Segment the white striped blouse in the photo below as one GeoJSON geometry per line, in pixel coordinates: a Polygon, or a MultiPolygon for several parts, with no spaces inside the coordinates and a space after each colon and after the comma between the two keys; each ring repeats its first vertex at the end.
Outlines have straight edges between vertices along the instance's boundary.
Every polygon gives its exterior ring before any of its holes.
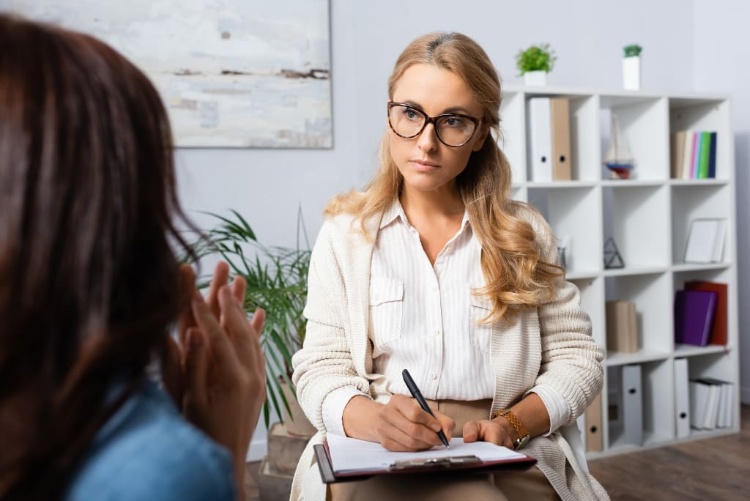
{"type": "Polygon", "coordinates": [[[460,229],[439,253],[433,267],[423,249],[417,231],[409,223],[398,201],[384,214],[372,259],[370,289],[370,338],[373,343],[374,370],[386,376],[392,393],[410,394],[401,377],[402,369],[407,368],[426,399],[476,400],[493,397],[494,381],[489,361],[490,326],[478,324],[478,320],[488,314],[489,302],[472,295],[471,290],[485,285],[480,263],[481,248],[471,229],[466,213],[463,218],[460,229]]]}
{"type": "MultiPolygon", "coordinates": [[[[443,248],[432,265],[422,247],[417,230],[409,223],[400,203],[396,201],[383,215],[371,263],[369,336],[373,344],[373,370],[387,377],[390,392],[410,395],[400,373],[407,368],[426,399],[478,400],[492,398],[495,391],[490,359],[490,344],[491,326],[478,322],[491,311],[490,301],[472,294],[472,290],[483,287],[485,283],[480,263],[481,249],[465,213],[459,231],[443,248]]],[[[352,388],[341,388],[328,395],[323,404],[323,418],[328,432],[344,435],[342,419],[345,406],[352,397],[361,393],[352,388]]],[[[554,431],[568,414],[564,398],[546,387],[537,387],[532,390],[539,394],[549,410],[554,431]]]]}

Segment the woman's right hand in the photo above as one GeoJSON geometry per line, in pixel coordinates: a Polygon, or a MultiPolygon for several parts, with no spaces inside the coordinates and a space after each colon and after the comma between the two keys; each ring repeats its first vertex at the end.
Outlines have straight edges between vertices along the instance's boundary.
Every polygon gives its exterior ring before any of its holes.
{"type": "Polygon", "coordinates": [[[193,270],[185,267],[182,271],[186,292],[191,294],[190,304],[180,320],[180,336],[184,369],[183,378],[182,409],[185,417],[214,440],[228,448],[233,457],[238,486],[242,486],[246,453],[265,400],[265,362],[260,344],[260,336],[265,320],[265,312],[260,308],[249,322],[242,304],[245,294],[246,283],[240,276],[227,286],[229,270],[225,262],[217,265],[206,301],[195,287],[193,270]]]}
{"type": "Polygon", "coordinates": [[[386,405],[377,403],[364,396],[358,396],[351,399],[344,412],[344,428],[347,436],[377,442],[389,451],[420,451],[443,445],[436,432],[442,430],[450,441],[455,426],[455,421],[437,410],[433,411],[434,417],[422,409],[414,398],[398,394],[394,394],[386,405]]]}

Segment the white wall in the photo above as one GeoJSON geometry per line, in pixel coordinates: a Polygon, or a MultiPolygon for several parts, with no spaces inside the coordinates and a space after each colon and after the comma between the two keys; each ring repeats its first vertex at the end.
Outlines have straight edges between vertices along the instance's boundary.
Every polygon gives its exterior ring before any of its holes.
{"type": "Polygon", "coordinates": [[[735,163],[737,175],[736,195],[738,249],[738,275],[740,342],[741,398],[743,402],[750,403],[750,329],[745,327],[750,321],[750,291],[746,287],[750,278],[750,263],[747,258],[750,251],[750,229],[747,224],[750,211],[750,174],[747,169],[750,164],[750,88],[750,70],[748,64],[750,54],[746,40],[748,30],[747,21],[750,16],[750,3],[738,0],[694,0],[695,33],[694,38],[694,77],[696,90],[707,91],[718,91],[732,95],[732,119],[735,136],[735,163]]]}
{"type": "MultiPolygon", "coordinates": [[[[542,0],[533,2],[473,0],[383,0],[373,1],[331,0],[331,26],[334,147],[330,150],[259,150],[185,149],[178,152],[182,202],[201,224],[206,219],[196,211],[222,212],[231,207],[243,213],[262,240],[271,245],[294,245],[297,207],[302,206],[312,240],[322,221],[321,212],[328,198],[339,192],[364,185],[373,171],[378,142],[385,126],[386,81],[398,54],[410,40],[426,32],[438,30],[461,31],[474,38],[486,49],[505,82],[517,82],[514,54],[532,43],[550,42],[559,58],[549,80],[550,85],[620,89],[622,48],[629,43],[642,44],[642,89],[656,91],[695,90],[695,37],[693,1],[678,0],[617,2],[610,0],[542,0]]],[[[249,457],[259,459],[265,452],[265,431],[259,426],[249,457]]],[[[721,25],[717,21],[712,28],[719,31],[721,25]]]]}
{"type": "Polygon", "coordinates": [[[401,49],[416,36],[435,30],[459,30],[473,37],[487,50],[505,82],[517,81],[514,56],[519,49],[538,42],[551,42],[559,58],[549,84],[620,89],[622,46],[635,41],[644,46],[642,66],[643,88],[651,90],[691,90],[693,86],[693,21],[691,4],[676,0],[657,2],[634,0],[625,4],[613,1],[587,0],[519,2],[515,1],[464,0],[460,2],[440,0],[385,0],[371,1],[331,0],[331,25],[334,146],[332,150],[270,150],[184,149],[179,152],[182,200],[188,209],[222,211],[231,206],[245,214],[261,238],[271,244],[293,244],[297,207],[301,204],[313,235],[322,221],[320,213],[326,201],[336,193],[365,184],[373,171],[378,141],[385,125],[386,80],[401,49]]]}

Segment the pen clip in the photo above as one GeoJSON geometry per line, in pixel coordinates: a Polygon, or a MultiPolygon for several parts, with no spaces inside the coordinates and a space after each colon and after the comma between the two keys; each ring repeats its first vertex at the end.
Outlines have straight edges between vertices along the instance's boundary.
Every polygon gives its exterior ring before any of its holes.
{"type": "Polygon", "coordinates": [[[454,466],[477,463],[481,460],[475,455],[465,455],[463,456],[457,456],[434,458],[419,458],[394,462],[394,463],[389,466],[389,470],[399,470],[417,468],[449,468],[454,466]]]}

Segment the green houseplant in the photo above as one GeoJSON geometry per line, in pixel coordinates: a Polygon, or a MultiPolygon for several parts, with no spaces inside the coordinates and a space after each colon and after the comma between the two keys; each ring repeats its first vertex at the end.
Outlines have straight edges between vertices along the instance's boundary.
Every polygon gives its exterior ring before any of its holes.
{"type": "Polygon", "coordinates": [[[624,53],[624,57],[639,57],[643,48],[637,44],[630,44],[623,48],[624,53]]]}
{"type": "Polygon", "coordinates": [[[530,72],[541,71],[547,73],[551,72],[557,59],[554,51],[548,42],[536,45],[532,45],[525,49],[519,50],[516,56],[516,64],[519,71],[519,75],[524,75],[530,72]]]}
{"type": "MultiPolygon", "coordinates": [[[[269,428],[272,406],[279,421],[283,422],[282,408],[291,416],[290,401],[283,390],[285,385],[293,390],[291,379],[291,357],[301,347],[304,340],[306,323],[302,313],[305,306],[307,294],[307,278],[311,253],[309,247],[301,211],[298,216],[297,236],[298,240],[296,248],[278,247],[268,247],[259,242],[249,223],[236,210],[231,210],[231,217],[209,213],[218,223],[206,231],[192,246],[197,259],[211,256],[224,260],[229,264],[232,275],[242,276],[247,282],[247,289],[243,307],[249,314],[259,307],[266,311],[266,320],[261,339],[261,344],[265,354],[267,374],[266,388],[267,396],[264,408],[264,424],[269,428]],[[300,238],[304,239],[304,248],[300,244],[300,238]]],[[[199,280],[199,287],[207,287],[210,277],[202,276],[199,280]]]]}
{"type": "Polygon", "coordinates": [[[623,48],[623,87],[628,90],[639,90],[641,81],[640,59],[642,48],[639,44],[629,44],[623,48]]]}

